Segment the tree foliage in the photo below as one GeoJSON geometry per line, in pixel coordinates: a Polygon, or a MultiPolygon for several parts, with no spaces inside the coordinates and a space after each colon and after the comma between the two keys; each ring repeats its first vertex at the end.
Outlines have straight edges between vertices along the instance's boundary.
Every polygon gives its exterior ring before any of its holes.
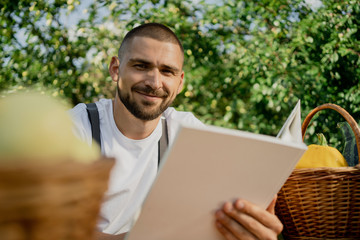
{"type": "MultiPolygon", "coordinates": [[[[194,112],[205,123],[266,134],[275,135],[296,103],[300,98],[303,118],[312,109],[324,103],[335,103],[346,109],[355,119],[360,120],[360,5],[358,0],[334,0],[322,1],[320,7],[315,8],[299,0],[255,0],[251,1],[227,0],[215,4],[205,0],[193,1],[188,0],[116,1],[104,0],[90,2],[84,9],[78,0],[2,1],[0,20],[2,28],[0,40],[1,48],[0,90],[11,91],[31,85],[51,89],[53,94],[63,96],[73,103],[93,101],[102,97],[112,97],[115,87],[106,71],[112,55],[116,55],[121,40],[128,30],[139,24],[147,22],[161,22],[173,29],[183,43],[186,57],[184,66],[186,83],[184,89],[173,104],[177,109],[194,112]],[[74,16],[81,17],[75,23],[66,25],[63,21],[74,16]]],[[[332,133],[337,132],[336,123],[344,120],[330,110],[315,118],[308,131],[310,136],[317,132],[330,132],[330,142],[337,144],[338,138],[332,133]]]]}

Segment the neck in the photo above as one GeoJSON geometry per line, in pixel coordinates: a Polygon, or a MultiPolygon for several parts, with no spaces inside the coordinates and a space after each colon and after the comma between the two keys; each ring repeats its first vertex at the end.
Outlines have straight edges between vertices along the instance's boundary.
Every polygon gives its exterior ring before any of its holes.
{"type": "Polygon", "coordinates": [[[113,114],[116,125],[120,132],[125,136],[131,139],[139,140],[148,137],[155,129],[161,117],[161,116],[153,120],[142,120],[137,118],[131,114],[119,99],[117,96],[113,101],[113,114]]]}

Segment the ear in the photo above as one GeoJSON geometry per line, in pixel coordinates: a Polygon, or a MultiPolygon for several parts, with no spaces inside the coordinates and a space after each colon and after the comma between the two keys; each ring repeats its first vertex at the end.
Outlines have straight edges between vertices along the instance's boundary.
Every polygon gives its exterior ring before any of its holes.
{"type": "Polygon", "coordinates": [[[180,83],[178,87],[177,94],[178,94],[183,90],[184,82],[184,74],[185,74],[183,70],[180,77],[180,83]]]}
{"type": "Polygon", "coordinates": [[[119,80],[119,67],[120,63],[119,59],[115,56],[113,56],[110,63],[109,70],[110,75],[113,81],[116,82],[119,80]]]}

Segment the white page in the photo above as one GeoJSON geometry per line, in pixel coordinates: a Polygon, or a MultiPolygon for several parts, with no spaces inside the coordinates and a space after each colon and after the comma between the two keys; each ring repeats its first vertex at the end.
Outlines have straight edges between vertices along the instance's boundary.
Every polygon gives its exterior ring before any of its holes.
{"type": "Polygon", "coordinates": [[[280,138],[285,141],[299,143],[303,142],[302,138],[301,127],[301,114],[300,101],[299,99],[296,105],[289,116],[281,129],[276,137],[280,138]]]}
{"type": "MultiPolygon", "coordinates": [[[[246,199],[260,206],[265,209],[285,182],[300,158],[307,148],[303,142],[298,143],[285,141],[278,138],[241,131],[209,126],[199,129],[186,126],[181,126],[174,144],[165,154],[162,167],[144,204],[140,215],[127,239],[132,240],[178,240],[191,239],[218,240],[223,239],[214,226],[214,211],[222,205],[224,201],[231,201],[238,197],[246,199]]],[[[286,125],[292,122],[287,120],[286,125]]]]}

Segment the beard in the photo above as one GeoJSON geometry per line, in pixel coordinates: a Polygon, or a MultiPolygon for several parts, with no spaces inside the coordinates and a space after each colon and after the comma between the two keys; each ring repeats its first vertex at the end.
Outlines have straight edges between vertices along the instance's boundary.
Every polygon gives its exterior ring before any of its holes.
{"type": "Polygon", "coordinates": [[[154,103],[145,100],[138,104],[134,99],[130,99],[130,94],[122,93],[119,87],[119,84],[117,84],[117,92],[119,99],[124,105],[130,113],[139,119],[147,121],[153,120],[159,117],[172,103],[172,101],[169,97],[168,92],[162,89],[158,90],[155,90],[148,86],[143,87],[141,86],[135,86],[131,88],[131,92],[137,91],[142,93],[149,94],[159,97],[163,99],[159,106],[152,110],[154,103]]]}

